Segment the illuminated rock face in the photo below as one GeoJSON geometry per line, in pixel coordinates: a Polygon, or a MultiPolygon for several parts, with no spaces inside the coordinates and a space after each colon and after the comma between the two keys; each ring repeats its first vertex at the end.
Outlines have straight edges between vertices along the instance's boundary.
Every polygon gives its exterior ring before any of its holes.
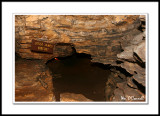
{"type": "MultiPolygon", "coordinates": [[[[55,57],[63,57],[72,55],[73,51],[73,47],[77,53],[83,53],[91,55],[91,62],[96,62],[104,64],[110,64],[110,69],[111,73],[106,84],[106,92],[105,90],[106,101],[122,101],[122,99],[125,101],[134,101],[135,99],[139,99],[139,101],[145,101],[146,82],[145,65],[146,61],[145,54],[146,49],[145,42],[146,38],[145,37],[146,34],[145,29],[145,16],[141,15],[77,15],[15,15],[15,50],[16,54],[26,59],[41,59],[43,65],[42,69],[45,69],[45,63],[51,59],[55,57]],[[54,44],[53,53],[40,53],[31,51],[32,40],[36,40],[54,44]]],[[[64,101],[67,95],[62,95],[64,101]]],[[[49,78],[52,78],[51,74],[49,78]]]]}
{"type": "MultiPolygon", "coordinates": [[[[117,59],[117,54],[121,52],[122,48],[121,47],[121,43],[124,43],[126,40],[122,38],[127,36],[131,40],[135,34],[140,33],[137,29],[140,24],[139,15],[15,15],[15,37],[16,51],[22,58],[33,59],[44,59],[46,60],[55,57],[61,56],[60,52],[54,49],[53,54],[39,53],[33,52],[30,50],[32,41],[32,39],[38,40],[40,39],[46,42],[51,43],[69,43],[73,44],[75,49],[77,53],[83,53],[90,54],[92,58],[92,62],[97,62],[105,64],[114,64],[117,59]]],[[[64,52],[68,48],[64,46],[64,52]]],[[[66,52],[66,56],[71,54],[66,52]]]]}

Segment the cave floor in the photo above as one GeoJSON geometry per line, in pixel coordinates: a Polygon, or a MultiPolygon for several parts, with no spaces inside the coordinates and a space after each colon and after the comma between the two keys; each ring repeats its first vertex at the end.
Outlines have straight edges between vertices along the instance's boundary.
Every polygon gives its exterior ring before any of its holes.
{"type": "MultiPolygon", "coordinates": [[[[46,82],[48,86],[46,89],[42,84],[37,78],[43,71],[40,69],[45,65],[39,60],[28,60],[19,58],[19,59],[15,61],[15,102],[55,102],[53,92],[53,88],[52,77],[50,76],[49,75],[46,79],[45,77],[45,82],[46,82]]],[[[74,92],[63,91],[60,95],[60,101],[63,102],[87,102],[100,101],[104,101],[103,97],[97,100],[96,99],[97,98],[99,98],[99,95],[97,94],[98,96],[96,96],[95,91],[91,91],[93,92],[87,97],[83,94],[74,92]],[[91,99],[94,95],[95,97],[95,99],[92,99],[91,99]]],[[[62,81],[60,87],[61,85],[60,89],[67,88],[68,85],[63,82],[65,81],[62,81]]],[[[73,83],[69,88],[73,87],[74,90],[74,86],[78,84],[77,83],[73,83]]],[[[97,88],[98,93],[99,92],[100,91],[105,92],[101,90],[98,90],[102,88],[97,88]]],[[[99,86],[98,84],[97,87],[99,86]]],[[[84,85],[83,88],[85,87],[84,85]]],[[[80,87],[79,89],[81,89],[80,87]]],[[[87,90],[86,92],[88,92],[87,90]]]]}
{"type": "MultiPolygon", "coordinates": [[[[38,80],[37,78],[40,73],[41,69],[40,68],[42,65],[40,61],[38,60],[33,60],[19,59],[15,61],[15,101],[19,102],[20,101],[28,102],[37,101],[52,101],[52,99],[53,93],[48,90],[46,90],[38,80]]],[[[48,81],[53,81],[49,79],[48,81]]],[[[51,83],[50,83],[48,84],[53,84],[51,83]]]]}

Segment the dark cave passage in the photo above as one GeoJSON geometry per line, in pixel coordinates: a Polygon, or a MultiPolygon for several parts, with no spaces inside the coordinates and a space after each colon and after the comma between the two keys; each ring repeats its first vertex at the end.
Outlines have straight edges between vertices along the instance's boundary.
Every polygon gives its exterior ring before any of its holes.
{"type": "Polygon", "coordinates": [[[107,77],[110,75],[110,71],[107,66],[102,64],[96,63],[92,63],[91,60],[91,56],[86,54],[80,53],[82,54],[74,53],[72,56],[64,57],[53,58],[53,59],[47,62],[47,65],[51,71],[53,75],[53,86],[57,101],[60,101],[60,94],[63,93],[69,92],[70,93],[81,94],[85,96],[85,97],[94,101],[105,101],[105,85],[107,81],[107,77]]]}

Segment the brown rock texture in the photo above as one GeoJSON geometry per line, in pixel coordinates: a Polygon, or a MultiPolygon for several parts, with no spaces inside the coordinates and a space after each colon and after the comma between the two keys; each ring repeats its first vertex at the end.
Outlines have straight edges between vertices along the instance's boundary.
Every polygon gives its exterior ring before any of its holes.
{"type": "Polygon", "coordinates": [[[41,53],[34,53],[30,51],[30,45],[33,39],[37,40],[40,39],[49,43],[72,43],[78,53],[83,53],[90,54],[92,58],[92,62],[97,62],[105,64],[114,64],[117,58],[117,54],[121,52],[120,43],[122,36],[126,35],[130,32],[133,36],[133,32],[138,34],[137,28],[140,24],[139,15],[15,15],[15,29],[16,51],[22,58],[33,59],[47,59],[53,57],[58,57],[55,50],[52,55],[41,53]]]}
{"type": "MultiPolygon", "coordinates": [[[[126,73],[125,74],[129,73],[126,76],[125,84],[123,83],[117,83],[117,87],[123,91],[124,95],[125,96],[121,96],[121,101],[122,99],[125,101],[135,101],[133,102],[140,101],[145,101],[146,85],[146,65],[145,67],[146,61],[146,42],[145,25],[142,24],[140,27],[142,28],[141,32],[133,37],[133,39],[125,36],[122,38],[126,38],[127,41],[122,43],[123,52],[117,54],[118,59],[116,59],[122,62],[118,65],[116,65],[121,67],[119,68],[125,69],[126,73]],[[119,86],[122,85],[124,86],[119,86]]],[[[115,93],[113,99],[114,97],[113,101],[119,100],[119,96],[117,94],[118,89],[114,89],[115,93]]],[[[145,21],[145,17],[140,16],[141,23],[145,21]]]]}
{"type": "Polygon", "coordinates": [[[52,88],[53,90],[52,80],[52,76],[51,76],[49,71],[45,66],[43,62],[39,60],[34,60],[18,59],[17,61],[16,59],[15,70],[15,101],[18,102],[36,102],[34,101],[41,102],[49,102],[53,101],[53,95],[52,88]]]}
{"type": "Polygon", "coordinates": [[[60,101],[63,102],[84,102],[82,101],[88,102],[92,102],[94,101],[87,98],[81,94],[67,93],[62,93],[60,97],[61,98],[60,101]]]}
{"type": "MultiPolygon", "coordinates": [[[[55,57],[59,57],[70,56],[73,52],[72,48],[76,48],[75,49],[77,53],[83,53],[91,55],[92,60],[90,61],[101,63],[105,65],[110,65],[110,69],[111,73],[106,84],[106,88],[105,93],[106,97],[106,101],[145,101],[146,81],[145,67],[146,61],[146,40],[145,22],[146,17],[143,15],[15,15],[15,50],[16,54],[22,58],[29,59],[38,59],[42,61],[44,65],[47,61],[55,57]],[[31,51],[32,39],[54,44],[53,54],[41,53],[31,51]]],[[[50,96],[54,96],[44,90],[51,84],[45,84],[48,78],[43,78],[47,73],[41,73],[35,77],[39,77],[37,83],[34,79],[28,83],[29,78],[24,84],[23,82],[23,87],[34,87],[35,90],[32,91],[38,91],[38,87],[35,86],[43,87],[43,95],[50,96]]],[[[27,89],[20,90],[22,86],[20,84],[21,79],[16,81],[16,101],[23,100],[23,97],[29,101],[32,100],[38,101],[38,98],[36,99],[34,92],[25,93],[27,89]],[[24,97],[21,92],[24,92],[23,95],[27,95],[29,97],[24,97]]],[[[16,69],[19,70],[15,78],[23,77],[23,79],[27,78],[25,71],[24,72],[20,69],[16,69]]],[[[78,94],[74,94],[75,98],[70,101],[76,101],[75,99],[82,98],[78,100],[82,101],[84,100],[91,101],[78,94]]],[[[41,101],[53,101],[46,97],[41,97],[41,101]]],[[[64,94],[62,97],[63,101],[68,98],[68,94],[64,94]]],[[[37,95],[41,95],[40,91],[37,95]]],[[[52,80],[50,79],[47,83],[52,80]]],[[[45,69],[42,65],[43,69],[45,69]]],[[[27,75],[32,76],[34,75],[27,75]]]]}

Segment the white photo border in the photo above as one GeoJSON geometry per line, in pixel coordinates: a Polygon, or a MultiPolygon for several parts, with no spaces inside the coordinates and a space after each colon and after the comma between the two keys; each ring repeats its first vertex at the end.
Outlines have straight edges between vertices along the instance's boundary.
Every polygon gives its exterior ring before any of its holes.
{"type": "Polygon", "coordinates": [[[156,113],[159,111],[155,108],[158,108],[158,90],[158,68],[156,64],[158,60],[158,55],[154,53],[158,50],[158,45],[157,47],[158,39],[158,2],[145,2],[147,3],[140,2],[136,3],[136,2],[104,2],[82,2],[78,3],[78,2],[74,3],[70,2],[66,3],[66,2],[46,2],[41,3],[31,2],[2,2],[2,113],[9,114],[67,114],[65,113],[74,114],[91,114],[117,114],[121,113],[128,114],[133,113],[131,114],[156,113]],[[13,61],[15,61],[14,56],[15,47],[14,44],[14,36],[13,32],[14,28],[13,18],[14,14],[32,14],[48,14],[46,13],[53,14],[103,14],[107,15],[114,14],[148,14],[147,17],[148,22],[146,24],[147,29],[146,33],[147,39],[147,47],[148,45],[147,51],[149,51],[148,57],[146,57],[148,62],[147,75],[149,76],[148,83],[148,87],[149,95],[147,101],[148,104],[134,104],[131,105],[122,103],[126,105],[119,104],[121,105],[111,103],[103,104],[94,103],[96,105],[90,104],[86,105],[82,104],[65,105],[60,103],[56,105],[50,104],[41,103],[35,104],[21,104],[15,105],[13,98],[13,86],[14,80],[12,80],[15,74],[14,66],[13,61]],[[45,9],[41,9],[46,5],[45,9]],[[153,72],[153,70],[156,66],[156,68],[153,72]],[[63,112],[60,110],[63,109],[63,112]],[[116,109],[116,112],[113,110],[116,109]]]}
{"type": "Polygon", "coordinates": [[[40,14],[32,13],[34,14],[30,13],[18,13],[14,14],[13,12],[13,39],[12,37],[13,43],[13,49],[12,47],[13,51],[13,79],[12,77],[13,81],[13,104],[17,105],[18,104],[49,104],[58,105],[56,104],[66,105],[64,104],[72,105],[76,104],[81,105],[79,104],[88,105],[95,105],[99,104],[98,105],[106,104],[110,105],[108,104],[122,105],[129,104],[127,105],[131,104],[129,105],[136,104],[148,104],[148,93],[149,95],[148,88],[148,70],[147,72],[148,68],[148,45],[147,47],[148,43],[148,23],[147,25],[148,19],[148,14],[141,14],[133,13],[135,14],[131,13],[133,14],[127,13],[128,14],[124,13],[119,14],[114,13],[110,14],[100,14],[92,13],[93,14],[84,13],[86,14],[82,13],[69,13],[57,14],[59,13],[53,14],[44,14],[38,13],[40,14]],[[112,102],[107,101],[103,102],[34,102],[36,101],[30,102],[26,102],[20,101],[22,102],[16,102],[15,99],[15,58],[14,60],[15,56],[15,15],[145,15],[146,19],[146,50],[147,48],[146,53],[146,81],[145,79],[146,83],[146,87],[145,89],[146,95],[145,93],[146,100],[141,102],[140,101],[138,102],[134,101],[136,102],[131,101],[133,102],[123,102],[119,101],[115,102],[111,101],[112,102]]]}

